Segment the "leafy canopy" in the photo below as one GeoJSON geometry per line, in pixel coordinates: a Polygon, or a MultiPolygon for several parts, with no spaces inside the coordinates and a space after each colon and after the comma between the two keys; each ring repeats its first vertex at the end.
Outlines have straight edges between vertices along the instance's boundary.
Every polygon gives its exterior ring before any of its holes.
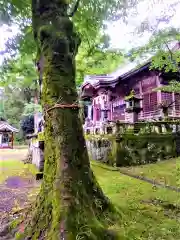
{"type": "Polygon", "coordinates": [[[175,80],[173,74],[171,81],[168,86],[161,88],[161,90],[166,91],[177,91],[179,85],[177,81],[176,83],[177,78],[180,78],[180,70],[179,66],[180,58],[180,52],[178,49],[174,49],[175,44],[180,41],[180,28],[168,27],[168,25],[174,16],[177,11],[176,8],[180,5],[179,1],[173,0],[172,2],[155,0],[154,3],[159,4],[159,7],[163,2],[165,7],[161,11],[158,16],[153,19],[151,18],[151,14],[142,21],[139,25],[136,30],[137,33],[143,36],[146,32],[150,37],[148,42],[144,46],[132,49],[129,55],[131,61],[132,61],[138,58],[141,59],[143,58],[147,60],[151,60],[151,69],[157,69],[167,73],[177,73],[175,80]],[[165,25],[166,27],[161,28],[165,25]]]}
{"type": "MultiPolygon", "coordinates": [[[[119,1],[115,0],[106,0],[108,1],[100,0],[81,0],[78,10],[73,17],[73,21],[77,30],[80,34],[82,42],[77,59],[77,84],[80,85],[85,74],[103,74],[113,70],[124,60],[121,53],[114,51],[108,51],[110,39],[106,32],[106,21],[111,21],[126,17],[129,9],[135,8],[137,4],[141,0],[123,0],[119,1]]],[[[0,17],[1,23],[18,26],[19,31],[17,35],[9,40],[6,44],[6,56],[10,56],[11,60],[8,57],[0,73],[4,76],[0,84],[15,84],[16,80],[22,84],[31,86],[34,79],[37,78],[34,67],[34,61],[36,54],[36,48],[33,37],[31,17],[31,0],[5,0],[0,2],[0,17]]],[[[71,12],[76,1],[74,0],[69,2],[69,12],[71,12]]]]}
{"type": "Polygon", "coordinates": [[[151,68],[152,69],[157,69],[164,72],[169,73],[174,73],[176,74],[171,74],[172,78],[169,82],[168,86],[164,86],[160,88],[159,89],[166,92],[180,92],[180,82],[177,81],[180,79],[180,70],[179,66],[180,62],[180,49],[177,49],[180,45],[178,46],[180,38],[180,34],[178,30],[174,29],[170,28],[172,29],[168,29],[165,31],[161,31],[156,35],[151,38],[146,48],[146,51],[153,50],[155,55],[152,57],[151,68]]]}

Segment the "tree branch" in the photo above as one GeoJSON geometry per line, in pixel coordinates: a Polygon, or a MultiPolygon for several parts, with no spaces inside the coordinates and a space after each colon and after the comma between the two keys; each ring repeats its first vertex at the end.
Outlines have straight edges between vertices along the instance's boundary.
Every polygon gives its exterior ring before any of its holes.
{"type": "Polygon", "coordinates": [[[6,50],[2,51],[0,51],[0,55],[3,55],[9,52],[6,50]]]}
{"type": "Polygon", "coordinates": [[[167,107],[168,108],[173,105],[176,101],[176,100],[172,101],[167,107]]]}
{"type": "Polygon", "coordinates": [[[167,43],[164,41],[164,43],[166,46],[170,54],[171,59],[173,62],[173,54],[167,43]]]}
{"type": "Polygon", "coordinates": [[[67,16],[69,17],[73,17],[77,11],[79,6],[80,0],[76,0],[78,1],[75,3],[73,11],[67,16]]]}
{"type": "Polygon", "coordinates": [[[36,21],[37,11],[36,13],[37,9],[37,0],[32,0],[31,4],[32,18],[32,22],[33,32],[35,42],[37,38],[37,19],[36,21]]]}
{"type": "Polygon", "coordinates": [[[164,43],[166,46],[170,54],[170,57],[173,64],[174,64],[178,71],[178,76],[180,79],[180,69],[178,63],[176,63],[176,60],[174,58],[173,53],[166,42],[164,40],[164,43]]]}

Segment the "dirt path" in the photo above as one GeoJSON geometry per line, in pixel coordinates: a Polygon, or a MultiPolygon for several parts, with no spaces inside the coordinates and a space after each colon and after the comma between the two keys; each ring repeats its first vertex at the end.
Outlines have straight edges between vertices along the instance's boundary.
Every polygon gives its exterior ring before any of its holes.
{"type": "Polygon", "coordinates": [[[27,149],[26,148],[24,149],[0,149],[0,161],[7,160],[22,160],[26,157],[27,153],[27,149]]]}
{"type": "Polygon", "coordinates": [[[17,167],[18,162],[22,160],[26,157],[27,151],[27,149],[16,149],[12,150],[0,150],[0,171],[7,171],[7,173],[10,167],[11,169],[12,174],[10,173],[5,180],[5,181],[0,183],[0,226],[5,223],[7,219],[12,213],[15,209],[22,208],[29,202],[29,195],[38,185],[38,184],[35,180],[34,176],[32,174],[28,169],[28,167],[25,171],[22,164],[22,171],[24,171],[23,175],[20,175],[21,169],[21,164],[18,168],[18,172],[17,169],[15,170],[15,167],[17,167]],[[10,160],[12,162],[17,161],[17,164],[10,165],[5,168],[3,168],[3,161],[7,162],[6,161],[10,160]],[[13,174],[13,167],[15,171],[14,172],[13,174]]]}

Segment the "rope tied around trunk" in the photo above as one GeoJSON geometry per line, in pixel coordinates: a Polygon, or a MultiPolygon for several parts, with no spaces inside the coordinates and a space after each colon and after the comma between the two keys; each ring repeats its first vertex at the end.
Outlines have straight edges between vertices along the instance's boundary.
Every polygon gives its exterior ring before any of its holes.
{"type": "Polygon", "coordinates": [[[53,110],[58,108],[63,109],[79,109],[83,107],[78,104],[72,103],[74,104],[55,104],[55,105],[51,107],[46,110],[46,114],[49,114],[47,113],[53,110]]]}

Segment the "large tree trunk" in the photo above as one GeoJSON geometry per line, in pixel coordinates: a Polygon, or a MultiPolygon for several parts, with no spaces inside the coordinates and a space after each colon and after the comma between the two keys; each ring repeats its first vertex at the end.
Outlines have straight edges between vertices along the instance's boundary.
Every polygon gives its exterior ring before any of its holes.
{"type": "Polygon", "coordinates": [[[45,116],[45,162],[43,183],[39,194],[31,223],[26,229],[29,239],[63,239],[67,240],[84,239],[114,239],[113,235],[107,230],[110,223],[112,223],[113,209],[112,205],[103,193],[95,178],[91,169],[82,128],[82,124],[79,115],[79,108],[75,106],[75,108],[69,107],[62,108],[61,106],[48,110],[58,103],[67,105],[78,104],[78,100],[75,81],[75,58],[80,41],[79,37],[74,31],[73,24],[67,15],[67,5],[64,0],[39,0],[38,5],[33,4],[33,11],[35,34],[35,40],[37,41],[41,56],[43,59],[43,87],[42,98],[45,116]]]}

